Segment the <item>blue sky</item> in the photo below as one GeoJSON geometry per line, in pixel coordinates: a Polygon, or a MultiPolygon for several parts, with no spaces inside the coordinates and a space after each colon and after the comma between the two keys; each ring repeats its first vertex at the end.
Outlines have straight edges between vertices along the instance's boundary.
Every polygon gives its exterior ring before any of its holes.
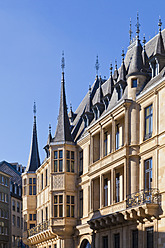
{"type": "Polygon", "coordinates": [[[86,93],[88,89],[89,84],[92,84],[95,78],[95,64],[96,56],[98,53],[100,66],[99,75],[108,77],[110,62],[114,63],[116,57],[119,67],[121,62],[121,51],[123,47],[126,52],[129,41],[129,21],[131,16],[132,22],[133,36],[135,36],[136,13],[139,12],[140,24],[140,38],[145,33],[147,41],[158,33],[158,20],[160,14],[164,28],[165,24],[165,1],[132,1],[128,0],[124,1],[98,0],[63,0],[59,1],[53,0],[0,0],[0,112],[0,161],[5,160],[9,162],[19,162],[26,166],[29,154],[31,140],[33,119],[33,102],[36,101],[37,107],[37,125],[39,146],[41,161],[44,159],[45,154],[42,148],[46,144],[48,132],[48,126],[51,122],[53,135],[54,135],[57,122],[59,104],[61,73],[61,55],[63,49],[65,54],[65,74],[67,98],[68,107],[71,101],[74,110],[76,109],[86,93]]]}

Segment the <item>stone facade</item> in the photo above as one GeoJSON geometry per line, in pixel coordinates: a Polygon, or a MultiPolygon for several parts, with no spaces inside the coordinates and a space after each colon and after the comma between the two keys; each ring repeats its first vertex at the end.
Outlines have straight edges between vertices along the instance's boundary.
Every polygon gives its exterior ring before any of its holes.
{"type": "Polygon", "coordinates": [[[165,247],[165,188],[164,183],[165,167],[165,104],[164,100],[165,94],[165,30],[161,31],[161,20],[159,20],[159,34],[150,41],[142,48],[139,38],[139,25],[137,21],[137,33],[136,40],[129,45],[125,59],[122,51],[122,64],[118,70],[116,65],[112,76],[112,65],[110,77],[107,81],[97,76],[93,85],[75,112],[71,109],[69,114],[70,128],[68,128],[68,117],[66,113],[66,104],[64,82],[64,71],[62,75],[60,109],[55,137],[52,138],[50,130],[48,141],[45,147],[47,156],[42,164],[34,172],[27,171],[22,175],[27,187],[23,199],[23,205],[24,221],[26,226],[24,234],[24,241],[29,247],[48,248],[87,248],[91,247],[96,248],[119,248],[123,247],[132,248],[142,247],[159,248],[165,247]],[[37,190],[35,194],[29,194],[30,181],[35,178],[37,190]],[[31,214],[36,214],[36,221],[29,220],[31,214]],[[30,229],[30,223],[34,223],[34,227],[30,229]]]}

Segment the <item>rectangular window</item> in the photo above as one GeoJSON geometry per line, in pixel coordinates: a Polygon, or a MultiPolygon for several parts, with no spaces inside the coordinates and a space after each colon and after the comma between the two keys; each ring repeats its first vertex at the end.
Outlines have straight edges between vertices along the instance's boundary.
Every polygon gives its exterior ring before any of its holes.
{"type": "Polygon", "coordinates": [[[104,181],[104,206],[108,206],[108,178],[105,178],[104,181]]]}
{"type": "Polygon", "coordinates": [[[13,215],[12,218],[12,225],[15,226],[15,215],[13,215]]]}
{"type": "Polygon", "coordinates": [[[137,86],[137,79],[132,79],[132,88],[136,88],[137,86]]]}
{"type": "Polygon", "coordinates": [[[79,152],[79,175],[82,175],[83,173],[83,150],[79,152]]]}
{"type": "Polygon", "coordinates": [[[147,139],[151,137],[152,137],[153,125],[153,108],[152,104],[146,108],[145,109],[145,139],[147,139]]]}
{"type": "Polygon", "coordinates": [[[132,230],[132,248],[138,248],[138,230],[136,229],[137,230],[132,230]]]}
{"type": "Polygon", "coordinates": [[[104,134],[104,155],[105,157],[108,153],[108,136],[106,131],[104,134]]]}
{"type": "Polygon", "coordinates": [[[17,202],[17,211],[19,214],[20,210],[20,202],[17,202]]]}
{"type": "Polygon", "coordinates": [[[67,172],[71,172],[74,173],[74,151],[68,151],[67,149],[66,153],[67,165],[67,172]]]}
{"type": "Polygon", "coordinates": [[[74,217],[74,196],[67,195],[67,217],[74,217]]]}
{"type": "Polygon", "coordinates": [[[17,226],[19,229],[20,225],[20,217],[17,216],[17,226]]]}
{"type": "Polygon", "coordinates": [[[29,214],[29,220],[32,221],[32,214],[29,214]]]}
{"type": "Polygon", "coordinates": [[[119,202],[120,200],[120,173],[116,173],[116,202],[119,202]]]}
{"type": "Polygon", "coordinates": [[[118,233],[116,234],[114,234],[114,248],[120,248],[120,234],[118,233]]]}
{"type": "MultiPolygon", "coordinates": [[[[29,195],[36,195],[36,178],[29,178],[29,195]]],[[[24,187],[24,190],[27,190],[26,189],[26,187],[24,187]]],[[[24,195],[27,193],[24,191],[24,195]]]]}
{"type": "Polygon", "coordinates": [[[41,175],[41,191],[43,188],[43,172],[41,175]]]}
{"type": "Polygon", "coordinates": [[[43,224],[43,208],[41,211],[41,221],[43,224]]]}
{"type": "Polygon", "coordinates": [[[33,214],[33,220],[36,221],[36,214],[33,214]]]}
{"type": "Polygon", "coordinates": [[[45,186],[47,186],[48,180],[47,181],[48,177],[47,179],[48,175],[48,170],[46,168],[45,173],[45,186]]]}
{"type": "Polygon", "coordinates": [[[15,200],[12,200],[12,208],[14,212],[15,210],[15,200]]]}
{"type": "Polygon", "coordinates": [[[108,236],[103,236],[103,248],[108,248],[108,236]]]}
{"type": "Polygon", "coordinates": [[[62,172],[63,170],[63,150],[58,150],[60,151],[54,151],[54,172],[62,172]]]}
{"type": "Polygon", "coordinates": [[[29,185],[29,195],[32,195],[32,187],[33,186],[29,185]]]}
{"type": "Polygon", "coordinates": [[[145,189],[149,189],[152,188],[152,158],[145,160],[144,164],[145,168],[145,189]]]}
{"type": "Polygon", "coordinates": [[[55,195],[54,198],[54,217],[63,217],[63,195],[55,195]]]}
{"type": "Polygon", "coordinates": [[[80,207],[79,209],[80,213],[79,211],[79,217],[82,218],[83,216],[83,190],[81,190],[80,189],[79,194],[80,207]]]}
{"type": "Polygon", "coordinates": [[[46,207],[45,210],[45,219],[48,220],[48,207],[46,207]]]}
{"type": "Polygon", "coordinates": [[[119,148],[119,125],[116,125],[116,150],[120,149],[119,148]]]}
{"type": "Polygon", "coordinates": [[[153,242],[154,244],[153,235],[153,226],[151,227],[146,228],[146,236],[147,236],[146,238],[147,246],[145,247],[149,248],[153,248],[154,247],[153,242]]]}

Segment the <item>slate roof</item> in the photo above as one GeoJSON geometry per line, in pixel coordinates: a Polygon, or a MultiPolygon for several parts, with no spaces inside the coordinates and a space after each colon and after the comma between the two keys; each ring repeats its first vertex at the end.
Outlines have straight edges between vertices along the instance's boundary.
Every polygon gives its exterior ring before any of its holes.
{"type": "MultiPolygon", "coordinates": [[[[160,48],[161,43],[165,44],[165,29],[161,31],[161,39],[160,37],[160,33],[154,37],[145,44],[145,51],[141,45],[140,40],[136,39],[128,48],[124,61],[125,68],[127,75],[131,73],[137,73],[135,72],[141,73],[141,70],[148,68],[150,74],[150,70],[148,60],[155,54],[156,46],[160,48]]],[[[73,125],[72,132],[72,136],[75,142],[82,137],[85,133],[87,129],[84,129],[84,125],[82,116],[84,112],[89,106],[89,93],[87,93],[75,112],[76,116],[72,124],[73,125]]],[[[102,115],[109,111],[116,105],[122,101],[123,99],[127,99],[127,91],[128,93],[127,84],[121,99],[119,101],[117,92],[113,86],[112,79],[111,77],[107,80],[102,82],[101,88],[103,93],[103,98],[107,93],[108,91],[112,92],[108,108],[103,111],[102,115]]],[[[96,93],[99,86],[99,81],[97,77],[91,88],[91,101],[92,105],[96,103],[97,94],[96,93]]],[[[158,76],[148,81],[141,92],[139,94],[144,91],[153,84],[160,78],[162,78],[164,68],[158,76]]],[[[121,66],[118,70],[116,65],[113,76],[114,86],[119,76],[123,74],[123,70],[121,66]]],[[[91,124],[95,122],[94,118],[91,123],[91,124]]],[[[157,47],[157,51],[159,50],[157,47]]]]}
{"type": "Polygon", "coordinates": [[[37,170],[40,166],[40,160],[38,147],[37,134],[36,120],[36,116],[34,114],[33,130],[31,144],[30,152],[27,166],[25,172],[33,172],[37,170]]]}
{"type": "Polygon", "coordinates": [[[53,142],[58,142],[56,143],[63,142],[73,142],[73,137],[72,139],[70,124],[67,111],[66,99],[65,90],[64,72],[62,72],[61,88],[60,105],[59,111],[58,120],[57,126],[54,139],[53,138],[53,142]]]}
{"type": "Polygon", "coordinates": [[[18,185],[22,185],[22,182],[21,173],[14,169],[14,167],[9,163],[5,161],[1,161],[3,162],[0,162],[0,170],[5,173],[11,176],[11,180],[13,183],[17,183],[18,185]]]}

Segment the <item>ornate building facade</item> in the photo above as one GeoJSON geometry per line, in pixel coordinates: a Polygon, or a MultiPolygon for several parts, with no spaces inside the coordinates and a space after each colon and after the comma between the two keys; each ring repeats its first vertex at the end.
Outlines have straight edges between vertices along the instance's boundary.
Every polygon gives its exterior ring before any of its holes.
{"type": "MultiPolygon", "coordinates": [[[[145,248],[163,248],[165,244],[165,119],[165,47],[165,30],[161,31],[161,20],[159,20],[159,33],[145,44],[145,37],[142,46],[139,37],[139,22],[137,18],[136,40],[131,41],[125,56],[122,50],[122,62],[119,69],[116,62],[114,72],[110,69],[110,76],[107,80],[97,76],[93,84],[75,112],[71,108],[68,115],[67,111],[64,75],[64,57],[62,61],[62,72],[60,106],[55,136],[52,137],[50,128],[47,143],[45,147],[46,155],[44,162],[40,164],[37,140],[36,119],[36,112],[34,107],[34,120],[32,142],[28,165],[22,176],[23,182],[23,206],[24,228],[24,241],[29,247],[48,248],[90,248],[113,248],[137,248],[141,246],[145,248]]],[[[98,61],[95,68],[98,69],[98,61]]]]}

